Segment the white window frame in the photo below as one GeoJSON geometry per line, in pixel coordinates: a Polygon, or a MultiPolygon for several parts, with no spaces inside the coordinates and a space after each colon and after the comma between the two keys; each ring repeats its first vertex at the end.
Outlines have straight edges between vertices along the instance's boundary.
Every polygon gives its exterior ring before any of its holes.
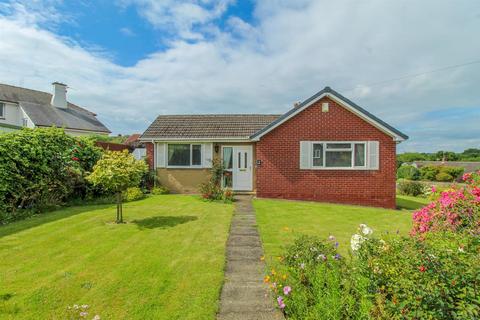
{"type": "Polygon", "coordinates": [[[6,104],[2,102],[0,102],[0,111],[1,109],[0,119],[4,119],[6,118],[5,113],[6,108],[6,104]]]}
{"type": "Polygon", "coordinates": [[[185,168],[203,168],[203,162],[204,148],[202,144],[200,143],[167,143],[166,150],[165,159],[166,157],[166,168],[176,168],[180,169],[185,168]],[[179,145],[181,144],[190,145],[190,165],[184,165],[186,166],[180,165],[169,165],[169,146],[172,145],[179,145]],[[196,165],[192,165],[193,155],[193,146],[196,145],[200,146],[200,164],[196,165]]]}
{"type": "Polygon", "coordinates": [[[312,146],[311,159],[311,169],[318,170],[368,170],[367,164],[368,142],[366,141],[311,141],[312,146]],[[346,151],[352,152],[351,163],[351,167],[326,167],[326,152],[337,152],[346,151]],[[355,166],[355,144],[364,144],[364,166],[355,166]],[[323,144],[322,166],[313,165],[315,156],[313,150],[313,144],[323,144]],[[350,148],[343,148],[333,149],[327,150],[327,144],[350,144],[350,148]]]}

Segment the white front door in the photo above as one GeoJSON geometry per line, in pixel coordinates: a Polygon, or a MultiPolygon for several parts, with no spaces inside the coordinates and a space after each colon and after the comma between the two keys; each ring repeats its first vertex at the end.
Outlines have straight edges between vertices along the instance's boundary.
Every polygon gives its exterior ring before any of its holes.
{"type": "Polygon", "coordinates": [[[244,191],[251,191],[253,187],[252,184],[252,146],[234,146],[233,149],[233,190],[244,191]]]}
{"type": "Polygon", "coordinates": [[[251,145],[244,146],[222,146],[222,160],[224,167],[224,172],[222,180],[222,187],[231,188],[236,191],[251,191],[253,188],[253,168],[252,170],[253,162],[253,149],[251,145]]]}

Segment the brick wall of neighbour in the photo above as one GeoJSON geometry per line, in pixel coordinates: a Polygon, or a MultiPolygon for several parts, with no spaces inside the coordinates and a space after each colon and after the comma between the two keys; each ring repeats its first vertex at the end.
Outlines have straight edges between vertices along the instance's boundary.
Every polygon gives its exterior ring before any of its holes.
{"type": "Polygon", "coordinates": [[[257,189],[257,196],[262,197],[309,200],[362,205],[395,208],[395,197],[396,145],[392,138],[328,98],[326,97],[305,110],[262,137],[256,145],[256,158],[261,161],[261,165],[257,167],[256,181],[257,189]],[[299,170],[300,141],[370,141],[368,140],[380,141],[380,165],[378,170],[299,170]],[[330,102],[329,112],[323,113],[321,109],[321,102],[330,102]]]}
{"type": "Polygon", "coordinates": [[[154,144],[150,142],[146,142],[148,143],[145,143],[147,160],[149,167],[152,171],[154,168],[154,144]]]}

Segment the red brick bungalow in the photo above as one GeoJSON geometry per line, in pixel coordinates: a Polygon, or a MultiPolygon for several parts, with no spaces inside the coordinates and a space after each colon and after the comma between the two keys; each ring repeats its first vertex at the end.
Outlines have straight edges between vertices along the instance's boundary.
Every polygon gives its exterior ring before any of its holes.
{"type": "Polygon", "coordinates": [[[208,180],[213,159],[221,159],[226,170],[221,184],[238,192],[251,192],[260,197],[309,200],[395,208],[396,144],[409,138],[405,135],[330,88],[327,87],[282,115],[191,115],[159,116],[143,134],[140,139],[146,143],[150,167],[156,170],[160,181],[174,192],[195,193],[199,184],[208,180]]]}

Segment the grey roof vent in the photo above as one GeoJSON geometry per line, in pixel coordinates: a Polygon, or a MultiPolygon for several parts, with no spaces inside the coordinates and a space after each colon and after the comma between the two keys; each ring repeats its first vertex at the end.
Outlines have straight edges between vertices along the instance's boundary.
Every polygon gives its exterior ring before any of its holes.
{"type": "Polygon", "coordinates": [[[67,85],[59,82],[54,82],[52,83],[53,87],[53,93],[52,97],[51,102],[52,105],[58,108],[65,109],[67,108],[67,100],[66,96],[67,90],[67,85]]]}

